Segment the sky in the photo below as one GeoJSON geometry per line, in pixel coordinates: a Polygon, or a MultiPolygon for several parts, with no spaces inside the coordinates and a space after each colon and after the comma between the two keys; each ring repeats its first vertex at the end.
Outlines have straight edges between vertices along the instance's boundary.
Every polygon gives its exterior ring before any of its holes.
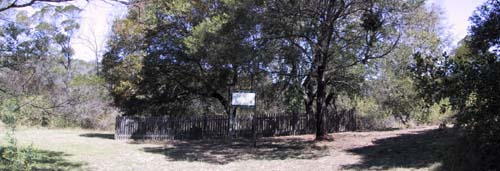
{"type": "Polygon", "coordinates": [[[107,2],[99,0],[88,1],[84,0],[79,0],[74,3],[82,9],[82,11],[80,14],[80,28],[77,33],[73,37],[71,43],[72,47],[75,52],[74,57],[78,59],[89,61],[95,60],[94,50],[88,47],[98,44],[98,49],[102,53],[105,47],[106,42],[111,30],[112,23],[115,19],[120,18],[125,16],[127,10],[125,5],[114,3],[107,2]]]}
{"type": "MultiPolygon", "coordinates": [[[[99,49],[103,50],[105,46],[107,36],[109,35],[112,22],[115,19],[126,15],[126,8],[124,5],[116,4],[110,4],[103,1],[89,1],[81,0],[76,2],[84,9],[81,13],[81,28],[74,36],[72,42],[72,46],[75,51],[74,57],[80,59],[88,61],[95,60],[94,52],[86,46],[89,45],[86,40],[92,40],[93,44],[97,43],[99,45],[99,49]]],[[[485,2],[487,0],[430,0],[428,4],[435,4],[439,6],[443,9],[443,24],[449,28],[449,32],[451,35],[451,47],[455,46],[457,42],[467,35],[468,27],[470,23],[468,19],[476,8],[485,2]]]]}
{"type": "Polygon", "coordinates": [[[451,47],[456,46],[457,42],[464,38],[468,32],[468,28],[470,24],[469,18],[477,8],[481,5],[487,1],[485,0],[430,0],[429,3],[431,4],[433,3],[437,5],[442,8],[444,13],[443,16],[444,21],[443,25],[449,26],[449,31],[451,35],[452,41],[451,47]]]}

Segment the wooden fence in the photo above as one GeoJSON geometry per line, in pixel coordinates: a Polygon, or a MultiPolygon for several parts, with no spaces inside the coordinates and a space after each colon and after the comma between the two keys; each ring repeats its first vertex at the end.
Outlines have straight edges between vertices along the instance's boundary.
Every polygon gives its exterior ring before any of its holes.
{"type": "MultiPolygon", "coordinates": [[[[171,117],[167,116],[159,117],[117,116],[116,121],[115,139],[151,139],[155,140],[174,139],[191,139],[214,138],[220,138],[228,136],[228,116],[213,115],[214,116],[181,117],[171,117]]],[[[276,114],[268,115],[258,114],[253,117],[251,116],[239,116],[235,118],[234,130],[233,134],[237,137],[251,137],[254,133],[258,136],[278,136],[293,135],[310,134],[315,132],[315,116],[282,114],[276,114]]],[[[353,110],[349,110],[326,115],[327,120],[326,125],[328,132],[336,132],[341,131],[356,130],[358,120],[353,110]]]]}

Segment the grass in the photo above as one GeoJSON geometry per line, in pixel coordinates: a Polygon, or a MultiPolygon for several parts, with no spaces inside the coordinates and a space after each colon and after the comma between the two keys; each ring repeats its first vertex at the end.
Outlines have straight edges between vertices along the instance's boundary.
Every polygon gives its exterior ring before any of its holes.
{"type": "Polygon", "coordinates": [[[232,142],[220,141],[175,141],[155,142],[115,141],[112,133],[87,130],[71,129],[22,129],[17,132],[16,136],[22,145],[32,145],[43,154],[48,157],[40,161],[39,168],[47,170],[159,170],[312,170],[436,170],[441,168],[443,158],[452,139],[444,133],[434,128],[425,128],[423,129],[399,130],[368,132],[350,132],[333,134],[336,140],[329,142],[313,142],[313,135],[266,138],[260,139],[256,148],[252,147],[250,142],[243,140],[237,140],[232,142]]]}
{"type": "MultiPolygon", "coordinates": [[[[62,170],[60,171],[69,170],[83,170],[82,166],[86,164],[85,163],[79,162],[71,162],[65,159],[65,157],[69,156],[69,155],[62,152],[57,152],[46,150],[42,150],[36,149],[31,153],[31,155],[35,156],[33,161],[32,170],[62,170]]],[[[7,170],[7,166],[0,162],[0,170],[7,170]]],[[[12,149],[12,147],[5,147],[1,149],[0,148],[0,152],[5,149],[10,148],[12,149]]]]}

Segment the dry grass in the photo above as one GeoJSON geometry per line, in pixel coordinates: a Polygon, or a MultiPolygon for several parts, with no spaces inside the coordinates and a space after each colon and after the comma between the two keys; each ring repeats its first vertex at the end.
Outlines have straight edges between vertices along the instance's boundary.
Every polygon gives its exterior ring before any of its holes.
{"type": "Polygon", "coordinates": [[[427,128],[370,132],[349,132],[332,134],[335,140],[330,142],[313,142],[313,135],[264,138],[260,139],[256,148],[252,147],[250,142],[243,140],[236,140],[232,142],[216,141],[177,141],[155,142],[132,142],[114,140],[112,132],[103,132],[83,130],[26,129],[18,131],[16,135],[21,143],[26,145],[33,144],[36,148],[64,154],[63,158],[72,163],[82,163],[74,170],[138,170],[142,171],[153,170],[313,170],[430,170],[439,168],[448,143],[452,139],[434,127],[427,128]]]}

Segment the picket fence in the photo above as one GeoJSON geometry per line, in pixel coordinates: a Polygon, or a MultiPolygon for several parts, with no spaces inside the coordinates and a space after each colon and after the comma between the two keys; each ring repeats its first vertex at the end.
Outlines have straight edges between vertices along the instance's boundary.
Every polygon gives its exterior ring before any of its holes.
{"type": "MultiPolygon", "coordinates": [[[[209,116],[179,117],[161,116],[163,117],[118,116],[116,119],[115,139],[150,139],[155,140],[178,139],[204,139],[223,138],[229,136],[228,121],[228,116],[224,115],[213,115],[209,116]]],[[[249,138],[255,135],[261,137],[310,134],[315,132],[315,117],[302,114],[298,115],[286,114],[257,114],[253,116],[239,116],[235,118],[233,136],[238,137],[249,138]]],[[[353,110],[346,110],[326,115],[326,127],[328,132],[350,131],[358,129],[358,120],[353,110]]]]}

